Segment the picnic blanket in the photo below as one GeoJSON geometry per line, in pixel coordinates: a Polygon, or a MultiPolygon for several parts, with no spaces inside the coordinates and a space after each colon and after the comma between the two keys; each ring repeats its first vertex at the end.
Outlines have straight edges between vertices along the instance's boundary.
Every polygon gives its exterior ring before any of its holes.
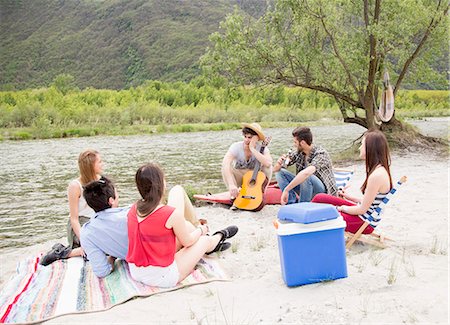
{"type": "Polygon", "coordinates": [[[89,262],[85,262],[81,257],[76,257],[65,260],[59,260],[46,267],[39,264],[39,256],[32,258],[26,259],[18,263],[16,273],[6,284],[0,293],[0,323],[36,323],[63,315],[107,310],[114,306],[125,302],[134,297],[144,297],[159,293],[171,291],[188,286],[218,280],[228,280],[216,259],[212,258],[205,258],[199,261],[194,271],[184,280],[175,287],[166,289],[148,286],[133,280],[130,275],[128,264],[122,260],[116,260],[115,271],[105,278],[98,278],[94,275],[89,262]]]}

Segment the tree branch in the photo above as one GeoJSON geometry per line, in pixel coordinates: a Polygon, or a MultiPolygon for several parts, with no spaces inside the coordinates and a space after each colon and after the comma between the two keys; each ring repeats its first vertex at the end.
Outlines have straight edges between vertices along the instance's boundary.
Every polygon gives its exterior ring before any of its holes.
{"type": "Polygon", "coordinates": [[[364,20],[366,28],[369,26],[369,12],[368,14],[369,9],[368,0],[364,0],[363,7],[364,5],[364,20]]]}
{"type": "MultiPolygon", "coordinates": [[[[368,77],[367,82],[368,80],[365,96],[365,100],[368,100],[371,96],[373,98],[375,83],[375,78],[377,70],[378,61],[377,54],[377,41],[373,33],[369,33],[369,60],[368,77]]],[[[380,12],[381,0],[375,0],[375,7],[373,23],[378,26],[380,12]]],[[[364,14],[366,20],[367,15],[367,26],[370,25],[368,12],[365,11],[368,10],[368,6],[366,9],[366,1],[365,3],[364,14]]]]}
{"type": "MultiPolygon", "coordinates": [[[[434,28],[436,28],[445,16],[447,16],[450,4],[447,4],[447,6],[444,10],[442,15],[437,20],[435,15],[431,20],[429,25],[425,32],[416,49],[406,61],[400,73],[394,88],[394,98],[400,86],[400,85],[404,78],[412,62],[415,60],[434,28]]],[[[440,0],[437,9],[438,11],[441,4],[441,0],[440,0]]]]}
{"type": "Polygon", "coordinates": [[[307,84],[301,83],[296,80],[289,80],[285,78],[284,80],[290,84],[296,86],[309,89],[318,91],[326,93],[345,102],[346,102],[351,105],[359,108],[363,108],[362,103],[357,101],[346,95],[332,89],[323,86],[317,85],[307,84]]]}
{"type": "Polygon", "coordinates": [[[347,123],[354,123],[359,125],[367,129],[368,128],[367,121],[365,119],[358,117],[346,117],[345,119],[344,117],[344,122],[347,123]]]}
{"type": "Polygon", "coordinates": [[[358,96],[360,101],[362,102],[362,99],[357,87],[352,77],[350,70],[348,66],[341,56],[336,44],[335,40],[333,36],[328,30],[324,21],[324,15],[321,13],[320,19],[323,27],[325,31],[330,38],[333,48],[335,54],[342,66],[347,76],[347,78],[353,88],[355,92],[358,96]]]}
{"type": "MultiPolygon", "coordinates": [[[[292,71],[292,75],[296,78],[298,78],[294,66],[293,59],[289,51],[288,50],[288,46],[285,35],[282,30],[280,25],[278,21],[276,23],[277,28],[276,29],[279,35],[282,40],[283,44],[283,49],[287,58],[289,63],[290,69],[292,71]]],[[[290,26],[292,20],[291,20],[288,25],[290,26]]],[[[286,29],[289,30],[289,28],[286,29]]]]}

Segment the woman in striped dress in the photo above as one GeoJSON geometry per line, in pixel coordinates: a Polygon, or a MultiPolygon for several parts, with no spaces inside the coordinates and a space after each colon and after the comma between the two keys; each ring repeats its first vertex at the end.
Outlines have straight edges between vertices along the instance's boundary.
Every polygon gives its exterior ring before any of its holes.
{"type": "Polygon", "coordinates": [[[384,134],[378,130],[368,130],[364,136],[360,148],[360,157],[365,160],[366,172],[366,178],[361,188],[362,198],[353,197],[347,193],[345,188],[337,192],[340,197],[336,197],[326,194],[318,194],[313,198],[312,202],[321,203],[327,203],[335,205],[343,217],[347,224],[346,231],[355,233],[366,220],[370,224],[363,232],[363,234],[371,234],[380,220],[378,215],[373,213],[392,188],[393,185],[390,170],[390,165],[391,161],[388,143],[384,134]]]}

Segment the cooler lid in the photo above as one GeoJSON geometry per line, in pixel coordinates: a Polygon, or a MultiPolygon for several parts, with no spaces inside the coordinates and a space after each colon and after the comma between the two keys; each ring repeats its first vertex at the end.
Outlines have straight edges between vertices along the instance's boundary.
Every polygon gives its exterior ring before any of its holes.
{"type": "Polygon", "coordinates": [[[346,224],[341,215],[337,218],[325,221],[306,224],[290,222],[282,221],[278,220],[277,231],[277,235],[282,236],[302,234],[330,230],[345,228],[346,224]]]}
{"type": "Polygon", "coordinates": [[[302,202],[300,203],[292,204],[283,206],[279,209],[278,214],[278,219],[293,222],[306,224],[318,222],[327,220],[336,219],[340,215],[335,206],[330,204],[307,202],[302,202]]]}

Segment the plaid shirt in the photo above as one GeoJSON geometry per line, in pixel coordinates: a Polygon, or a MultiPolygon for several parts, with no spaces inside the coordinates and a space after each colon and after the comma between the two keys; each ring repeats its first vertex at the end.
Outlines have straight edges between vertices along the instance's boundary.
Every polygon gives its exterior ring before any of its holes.
{"type": "Polygon", "coordinates": [[[315,166],[316,170],[314,174],[321,180],[325,187],[327,193],[332,195],[337,196],[337,188],[332,166],[331,158],[326,150],[319,146],[313,145],[308,160],[303,152],[298,152],[293,154],[291,160],[288,165],[296,164],[296,172],[297,174],[304,169],[309,166],[315,166]]]}

